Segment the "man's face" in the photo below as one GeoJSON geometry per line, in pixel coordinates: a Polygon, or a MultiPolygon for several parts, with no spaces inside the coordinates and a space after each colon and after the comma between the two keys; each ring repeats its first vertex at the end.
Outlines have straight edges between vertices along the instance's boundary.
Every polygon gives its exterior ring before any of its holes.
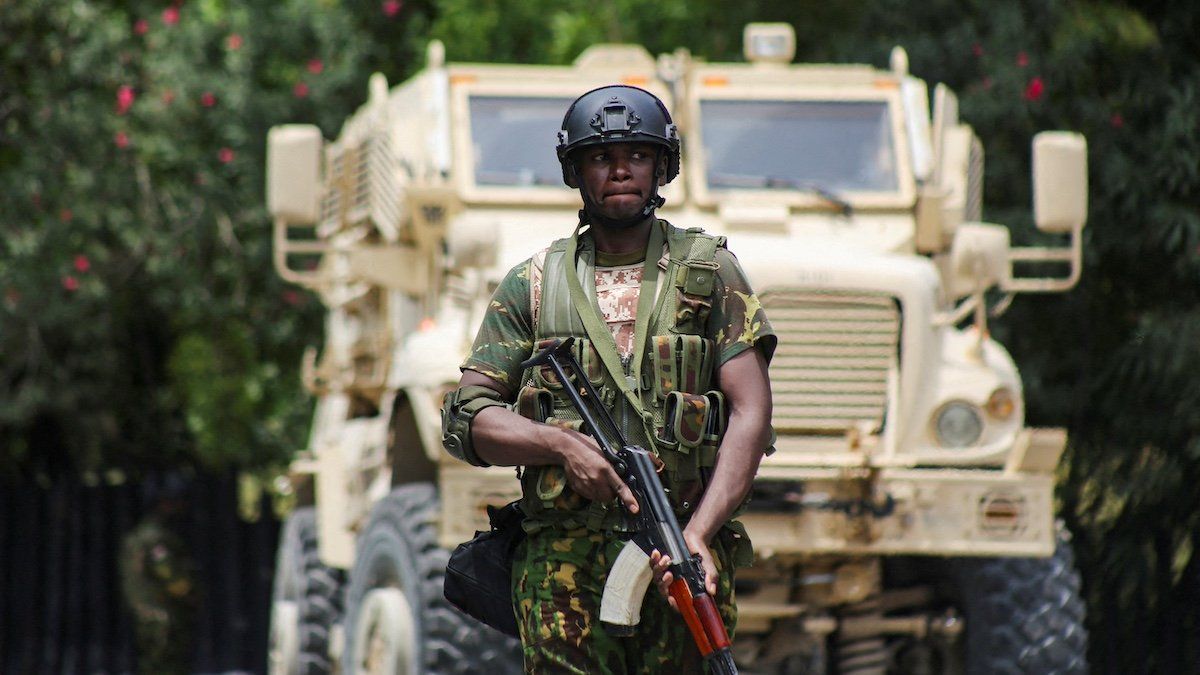
{"type": "Polygon", "coordinates": [[[584,148],[579,154],[579,166],[581,186],[586,190],[602,215],[615,219],[626,219],[635,217],[648,199],[655,183],[659,178],[657,163],[665,164],[666,158],[656,163],[657,154],[655,145],[644,143],[613,143],[584,148]]]}

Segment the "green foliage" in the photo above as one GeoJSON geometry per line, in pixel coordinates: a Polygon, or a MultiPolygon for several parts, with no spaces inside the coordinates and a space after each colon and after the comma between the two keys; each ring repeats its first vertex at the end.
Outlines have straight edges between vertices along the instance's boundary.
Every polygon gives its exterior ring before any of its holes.
{"type": "Polygon", "coordinates": [[[442,0],[438,5],[438,16],[432,27],[432,36],[445,42],[448,59],[459,61],[497,61],[519,63],[569,63],[587,46],[600,42],[625,42],[641,44],[654,54],[672,51],[678,47],[688,47],[704,55],[734,58],[740,53],[742,25],[753,18],[753,5],[723,5],[672,0],[650,3],[623,0],[601,3],[573,0],[562,2],[555,0],[442,0]]]}
{"type": "Polygon", "coordinates": [[[426,9],[373,2],[335,4],[314,0],[245,4],[206,0],[186,3],[27,2],[8,5],[0,16],[0,80],[10,84],[0,108],[0,210],[4,232],[0,244],[0,472],[135,468],[176,463],[253,468],[282,461],[303,443],[310,404],[298,385],[298,363],[302,347],[319,339],[321,310],[316,300],[278,280],[272,269],[268,220],[262,200],[266,130],[281,122],[316,122],[331,136],[364,95],[366,74],[378,69],[397,80],[412,69],[416,35],[427,26],[426,9]]]}

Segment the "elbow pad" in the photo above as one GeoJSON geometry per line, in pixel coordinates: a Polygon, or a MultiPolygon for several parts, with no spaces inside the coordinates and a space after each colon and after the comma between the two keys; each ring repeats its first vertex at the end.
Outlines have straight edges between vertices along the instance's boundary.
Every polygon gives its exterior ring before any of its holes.
{"type": "Polygon", "coordinates": [[[486,467],[491,465],[479,457],[472,444],[470,428],[474,418],[481,410],[493,406],[507,406],[498,392],[483,386],[473,385],[459,388],[449,392],[444,397],[441,411],[443,447],[454,457],[473,465],[486,467]]]}

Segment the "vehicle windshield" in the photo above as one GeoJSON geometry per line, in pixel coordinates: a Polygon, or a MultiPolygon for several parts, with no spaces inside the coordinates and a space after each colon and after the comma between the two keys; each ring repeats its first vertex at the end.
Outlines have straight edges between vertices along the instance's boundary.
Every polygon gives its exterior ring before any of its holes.
{"type": "Polygon", "coordinates": [[[572,101],[568,98],[481,96],[471,96],[469,102],[475,178],[476,184],[482,186],[562,186],[562,173],[554,152],[556,133],[560,128],[563,115],[572,101]]]}
{"type": "Polygon", "coordinates": [[[709,189],[754,189],[845,192],[864,191],[894,191],[900,189],[887,102],[881,101],[710,100],[703,100],[701,104],[700,123],[709,189]]]}

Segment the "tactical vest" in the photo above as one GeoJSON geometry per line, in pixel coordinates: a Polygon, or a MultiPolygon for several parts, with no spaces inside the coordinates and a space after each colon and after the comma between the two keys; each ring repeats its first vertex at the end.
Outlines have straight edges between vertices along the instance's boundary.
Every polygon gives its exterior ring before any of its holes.
{"type": "MultiPolygon", "coordinates": [[[[575,274],[598,317],[601,311],[595,305],[595,251],[590,242],[580,242],[577,265],[567,258],[569,239],[556,240],[544,253],[541,292],[532,308],[534,317],[535,351],[554,338],[575,337],[575,355],[629,442],[654,450],[664,466],[663,481],[678,516],[685,522],[702,493],[705,471],[714,465],[727,414],[723,394],[710,389],[716,358],[716,342],[705,335],[714,295],[717,267],[715,252],[726,243],[724,238],[705,234],[698,228],[680,230],[661,220],[668,253],[665,271],[660,263],[655,300],[642,344],[635,344],[631,358],[621,359],[627,387],[636,394],[644,414],[635,409],[606,369],[571,298],[566,274],[575,274]],[[633,359],[641,359],[640,381],[634,381],[633,359]]],[[[590,502],[569,489],[561,466],[533,466],[522,473],[522,507],[527,515],[526,527],[532,529],[552,525],[564,528],[625,530],[621,509],[613,504],[590,502]]],[[[578,430],[582,422],[552,372],[546,367],[526,370],[514,409],[525,417],[578,430]]]]}

